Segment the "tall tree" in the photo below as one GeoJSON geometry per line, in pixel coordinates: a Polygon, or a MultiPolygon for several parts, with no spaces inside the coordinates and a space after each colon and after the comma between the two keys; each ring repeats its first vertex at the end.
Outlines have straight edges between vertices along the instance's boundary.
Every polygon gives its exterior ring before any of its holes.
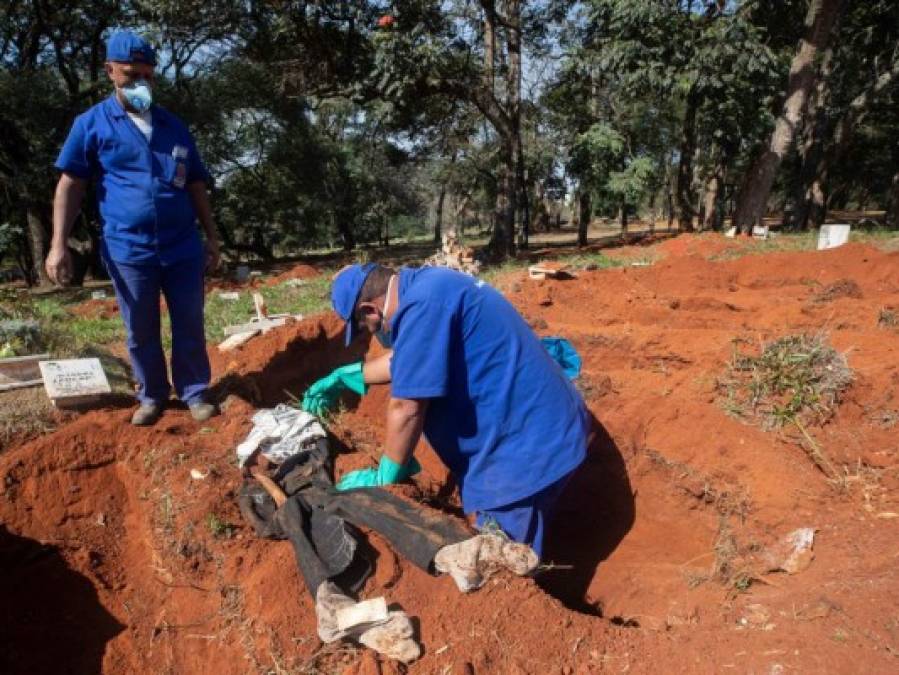
{"type": "Polygon", "coordinates": [[[806,111],[808,99],[814,87],[820,54],[826,48],[845,0],[810,0],[805,20],[806,31],[792,60],[784,103],[766,148],[760,153],[746,172],[740,191],[733,222],[742,232],[747,232],[765,216],[769,196],[779,167],[791,144],[806,111]]]}

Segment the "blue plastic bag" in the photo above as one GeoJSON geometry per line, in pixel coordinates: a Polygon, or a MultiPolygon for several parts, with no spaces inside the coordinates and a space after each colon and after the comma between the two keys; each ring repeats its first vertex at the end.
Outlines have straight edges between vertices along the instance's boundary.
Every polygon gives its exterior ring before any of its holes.
{"type": "Polygon", "coordinates": [[[570,342],[566,339],[559,337],[543,337],[541,342],[548,353],[559,365],[569,380],[573,380],[580,374],[582,363],[581,358],[570,342]]]}

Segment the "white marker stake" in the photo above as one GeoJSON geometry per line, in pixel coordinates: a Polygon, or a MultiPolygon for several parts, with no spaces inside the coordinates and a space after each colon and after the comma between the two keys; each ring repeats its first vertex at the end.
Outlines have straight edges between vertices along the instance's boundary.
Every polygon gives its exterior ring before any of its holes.
{"type": "Polygon", "coordinates": [[[849,224],[830,224],[820,226],[817,249],[822,250],[839,247],[848,242],[851,228],[849,224]]]}

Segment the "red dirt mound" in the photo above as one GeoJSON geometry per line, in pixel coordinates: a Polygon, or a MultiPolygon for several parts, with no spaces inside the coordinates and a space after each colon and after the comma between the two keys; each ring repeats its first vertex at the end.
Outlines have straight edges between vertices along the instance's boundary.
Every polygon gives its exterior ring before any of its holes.
{"type": "Polygon", "coordinates": [[[313,278],[320,275],[320,272],[315,268],[309,265],[299,264],[278,275],[267,280],[266,285],[271,286],[278,285],[291,280],[305,280],[313,278]]]}
{"type": "Polygon", "coordinates": [[[119,312],[119,308],[115,298],[107,299],[92,299],[72,306],[68,309],[71,313],[83,318],[97,318],[108,319],[118,316],[119,312]]]}
{"type": "Polygon", "coordinates": [[[743,238],[725,238],[716,233],[706,233],[697,235],[680,235],[670,239],[658,245],[655,249],[667,256],[699,255],[705,257],[718,255],[729,250],[739,250],[747,248],[751,241],[743,238]]]}
{"type": "MultiPolygon", "coordinates": [[[[522,272],[509,279],[510,299],[541,334],[567,336],[584,358],[583,391],[596,421],[590,455],[562,502],[548,543],[547,568],[536,581],[499,577],[474,594],[461,596],[449,579],[430,577],[395,556],[380,538],[372,535],[378,568],[363,595],[384,595],[419,620],[424,656],[407,670],[414,673],[538,673],[657,672],[660,665],[689,672],[892,672],[899,644],[895,607],[899,605],[895,544],[899,519],[899,444],[894,430],[899,418],[899,334],[878,325],[881,308],[899,304],[899,255],[852,244],[832,251],[754,256],[723,262],[673,254],[650,267],[581,272],[577,280],[533,282],[522,272]],[[812,446],[795,428],[768,433],[728,416],[718,403],[717,381],[731,358],[734,338],[759,342],[792,333],[823,331],[838,350],[846,352],[856,379],[828,425],[807,430],[816,448],[841,467],[839,476],[824,477],[807,455],[812,446]],[[799,526],[817,529],[811,566],[796,575],[772,574],[758,560],[781,538],[799,526]],[[841,280],[851,280],[861,292],[816,304],[815,294],[841,280]],[[536,285],[551,290],[552,304],[539,304],[536,285]]],[[[402,672],[396,666],[352,648],[322,647],[315,637],[313,609],[286,543],[257,540],[242,523],[233,499],[240,480],[234,465],[234,447],[248,431],[254,406],[285,400],[336,365],[360,356],[365,344],[343,351],[341,322],[331,314],[284,326],[213,362],[226,413],[200,427],[182,410],[171,410],[151,430],[128,427],[126,410],[91,411],[55,433],[0,454],[0,559],[20,589],[33,588],[46,576],[54,580],[38,598],[70,594],[79,608],[57,642],[46,639],[55,624],[29,605],[25,592],[11,594],[4,617],[16,630],[2,633],[0,651],[15,672],[49,672],[49,654],[58,655],[77,672],[180,672],[402,672]],[[66,660],[70,643],[86,645],[77,660],[66,660]],[[193,467],[207,476],[191,479],[193,467]]],[[[381,450],[386,389],[380,386],[332,421],[338,473],[373,462],[381,450]]],[[[449,511],[457,507],[451,479],[424,443],[417,453],[426,470],[403,493],[449,511]]]]}

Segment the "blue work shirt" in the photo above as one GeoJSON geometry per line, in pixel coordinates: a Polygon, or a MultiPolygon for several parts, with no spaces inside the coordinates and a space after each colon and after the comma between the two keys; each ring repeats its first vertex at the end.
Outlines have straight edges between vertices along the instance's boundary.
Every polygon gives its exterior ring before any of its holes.
{"type": "Polygon", "coordinates": [[[583,400],[516,310],[498,291],[481,281],[450,269],[425,267],[420,269],[404,268],[399,272],[399,305],[389,325],[394,349],[391,363],[392,397],[411,399],[430,399],[424,423],[425,437],[459,481],[465,512],[502,507],[535,494],[575,469],[584,460],[590,420],[583,400]]]}
{"type": "Polygon", "coordinates": [[[208,174],[187,128],[178,118],[159,106],[151,106],[152,134],[149,142],[113,95],[77,117],[55,164],[56,168],[86,180],[94,177],[98,179],[97,197],[103,229],[103,253],[115,262],[140,263],[156,260],[166,265],[202,254],[202,244],[196,222],[196,215],[186,186],[195,181],[207,181],[208,174]]]}

